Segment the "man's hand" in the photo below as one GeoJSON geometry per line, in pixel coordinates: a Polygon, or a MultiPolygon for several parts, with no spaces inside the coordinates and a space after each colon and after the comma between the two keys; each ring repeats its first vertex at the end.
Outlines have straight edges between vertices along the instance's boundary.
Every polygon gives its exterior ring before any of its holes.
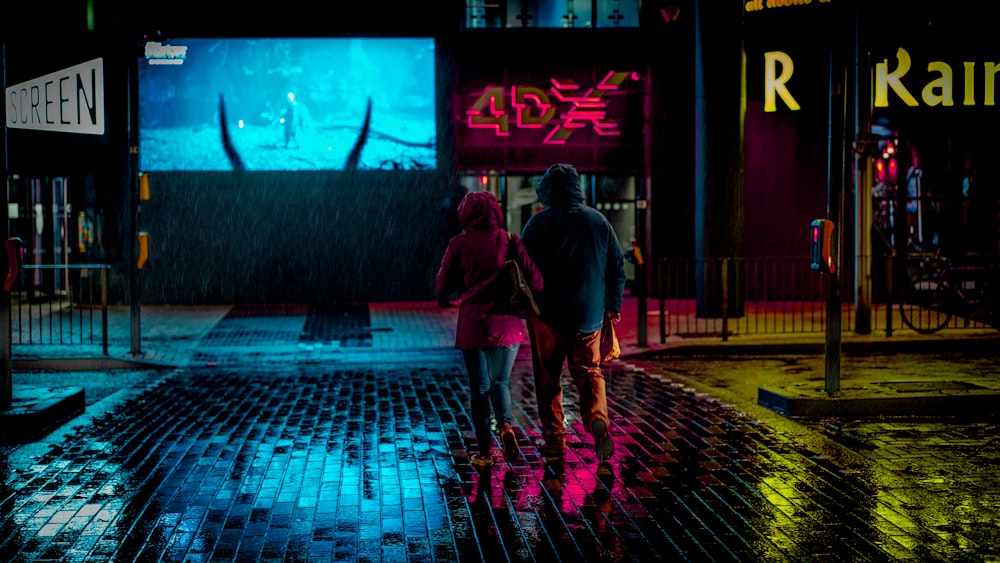
{"type": "Polygon", "coordinates": [[[621,319],[621,313],[619,312],[606,311],[607,316],[612,322],[617,324],[621,319]]]}

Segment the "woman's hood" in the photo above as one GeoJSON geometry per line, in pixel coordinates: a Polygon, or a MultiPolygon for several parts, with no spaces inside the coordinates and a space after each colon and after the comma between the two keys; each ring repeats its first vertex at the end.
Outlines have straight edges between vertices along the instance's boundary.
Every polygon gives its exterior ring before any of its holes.
{"type": "Polygon", "coordinates": [[[498,200],[491,192],[469,192],[461,201],[457,210],[457,217],[465,230],[490,230],[499,228],[502,223],[502,215],[498,200]]]}

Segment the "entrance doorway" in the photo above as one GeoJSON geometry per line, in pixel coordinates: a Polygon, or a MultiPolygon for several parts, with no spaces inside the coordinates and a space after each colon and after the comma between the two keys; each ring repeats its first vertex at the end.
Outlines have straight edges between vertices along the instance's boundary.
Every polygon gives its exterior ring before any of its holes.
{"type": "MultiPolygon", "coordinates": [[[[636,203],[640,195],[638,174],[593,174],[580,172],[580,176],[586,203],[606,216],[612,224],[619,241],[619,245],[623,250],[629,246],[632,240],[637,238],[639,220],[636,203]]],[[[470,191],[490,191],[497,197],[504,212],[507,230],[520,234],[528,220],[542,209],[534,189],[544,174],[544,169],[536,172],[509,174],[493,171],[482,173],[465,172],[461,176],[461,183],[470,191]]],[[[626,261],[627,288],[634,283],[636,273],[634,264],[626,261]]]]}

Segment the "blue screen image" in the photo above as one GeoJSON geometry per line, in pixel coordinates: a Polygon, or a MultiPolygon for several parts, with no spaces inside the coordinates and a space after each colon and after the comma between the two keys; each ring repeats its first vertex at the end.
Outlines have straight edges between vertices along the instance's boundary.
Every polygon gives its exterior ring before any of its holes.
{"type": "Polygon", "coordinates": [[[139,158],[142,171],[276,171],[365,169],[378,170],[431,170],[437,168],[437,135],[434,38],[194,38],[163,41],[159,51],[174,54],[166,60],[148,54],[139,64],[139,158]]]}

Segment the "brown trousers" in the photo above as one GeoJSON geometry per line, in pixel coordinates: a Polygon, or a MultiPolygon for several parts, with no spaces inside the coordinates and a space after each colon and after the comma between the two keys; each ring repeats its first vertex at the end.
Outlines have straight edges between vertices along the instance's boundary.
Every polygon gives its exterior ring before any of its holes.
{"type": "Polygon", "coordinates": [[[610,427],[604,377],[600,367],[600,330],[590,334],[583,334],[556,330],[536,318],[531,318],[527,323],[531,347],[537,406],[543,437],[550,438],[565,435],[563,396],[561,377],[563,364],[567,362],[571,379],[578,391],[580,414],[586,429],[590,433],[593,421],[602,421],[610,427]]]}

